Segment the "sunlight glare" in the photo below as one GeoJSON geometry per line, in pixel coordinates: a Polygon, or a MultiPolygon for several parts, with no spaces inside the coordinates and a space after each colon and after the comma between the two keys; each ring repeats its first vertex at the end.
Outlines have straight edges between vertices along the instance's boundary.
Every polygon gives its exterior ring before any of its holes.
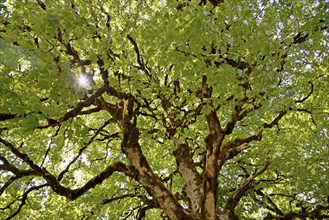
{"type": "Polygon", "coordinates": [[[88,84],[88,80],[84,75],[80,75],[78,78],[78,82],[80,86],[87,86],[88,84]]]}

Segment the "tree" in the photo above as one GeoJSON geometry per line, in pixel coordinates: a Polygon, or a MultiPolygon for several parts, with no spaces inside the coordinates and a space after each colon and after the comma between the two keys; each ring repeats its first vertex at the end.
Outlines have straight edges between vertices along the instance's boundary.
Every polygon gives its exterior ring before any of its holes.
{"type": "Polygon", "coordinates": [[[1,1],[0,104],[0,215],[2,219],[248,219],[329,219],[329,140],[328,127],[329,123],[328,24],[329,1],[318,0],[302,1],[233,1],[155,1],[151,0],[133,1],[65,0],[54,1],[9,0],[1,1]]]}

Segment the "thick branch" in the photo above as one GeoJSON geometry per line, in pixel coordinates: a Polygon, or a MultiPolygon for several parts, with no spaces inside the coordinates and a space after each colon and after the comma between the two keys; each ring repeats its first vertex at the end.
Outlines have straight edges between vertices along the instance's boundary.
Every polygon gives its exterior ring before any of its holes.
{"type": "Polygon", "coordinates": [[[237,138],[232,141],[227,142],[224,144],[222,146],[223,149],[227,149],[227,152],[225,160],[231,159],[232,158],[240,153],[244,150],[248,149],[250,147],[249,143],[253,141],[261,141],[262,137],[262,132],[257,133],[259,134],[252,135],[246,138],[240,139],[241,138],[237,138]]]}
{"type": "Polygon", "coordinates": [[[177,220],[184,219],[189,220],[193,218],[189,216],[184,212],[184,210],[172,194],[166,188],[163,184],[160,178],[154,174],[145,157],[142,152],[141,147],[138,142],[139,136],[139,132],[137,128],[123,117],[120,122],[122,131],[124,132],[124,139],[122,143],[122,150],[127,156],[130,162],[136,173],[137,180],[145,189],[157,202],[162,209],[163,209],[170,219],[177,220]]]}
{"type": "MultiPolygon", "coordinates": [[[[204,175],[204,183],[203,187],[204,193],[204,197],[202,203],[201,209],[202,219],[216,219],[216,207],[218,196],[217,197],[218,185],[218,176],[219,170],[218,161],[220,154],[220,147],[224,136],[219,120],[215,111],[211,110],[210,112],[206,113],[206,118],[209,130],[209,134],[205,140],[207,149],[205,158],[204,175]]],[[[225,155],[221,154],[223,156],[225,155]]]]}
{"type": "Polygon", "coordinates": [[[0,121],[3,121],[15,118],[16,116],[17,118],[17,115],[8,113],[0,113],[0,121]]]}
{"type": "Polygon", "coordinates": [[[195,167],[190,150],[188,143],[184,140],[174,139],[174,144],[175,142],[176,149],[173,153],[176,159],[178,170],[183,179],[185,183],[184,189],[189,200],[191,208],[194,213],[198,213],[200,209],[200,200],[202,193],[202,180],[195,167]]]}

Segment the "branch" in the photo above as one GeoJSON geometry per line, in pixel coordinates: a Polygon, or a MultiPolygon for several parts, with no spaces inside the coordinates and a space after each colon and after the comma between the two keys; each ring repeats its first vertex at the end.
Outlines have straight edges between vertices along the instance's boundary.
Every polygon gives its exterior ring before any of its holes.
{"type": "Polygon", "coordinates": [[[0,197],[6,189],[15,181],[23,177],[30,176],[40,176],[40,175],[33,171],[29,171],[31,172],[22,172],[22,174],[20,174],[13,176],[12,177],[8,179],[9,180],[5,182],[0,189],[0,197]]]}
{"type": "MultiPolygon", "coordinates": [[[[108,88],[104,86],[99,89],[93,94],[85,100],[83,102],[79,102],[76,107],[67,112],[67,113],[58,120],[52,120],[54,119],[49,120],[48,124],[43,126],[38,126],[38,128],[47,128],[55,125],[65,121],[71,118],[73,118],[79,114],[84,114],[87,112],[81,112],[81,110],[85,107],[92,106],[90,105],[94,104],[98,97],[99,98],[105,92],[109,89],[108,88]]],[[[91,112],[96,111],[98,111],[98,108],[92,110],[88,110],[91,112]]]]}
{"type": "Polygon", "coordinates": [[[100,203],[104,205],[115,201],[124,199],[125,198],[132,198],[136,196],[135,194],[131,193],[130,194],[126,194],[118,196],[114,196],[109,199],[105,199],[100,203]]]}
{"type": "Polygon", "coordinates": [[[29,193],[30,193],[35,190],[39,190],[39,189],[47,186],[47,184],[41,184],[43,185],[35,186],[34,186],[30,188],[26,191],[24,193],[22,196],[22,198],[18,200],[21,200],[21,202],[17,210],[4,220],[9,220],[13,218],[20,212],[22,208],[26,203],[26,201],[28,197],[29,193]]]}
{"type": "Polygon", "coordinates": [[[184,189],[186,193],[190,205],[193,212],[196,213],[200,210],[200,195],[202,195],[202,180],[195,167],[190,150],[188,144],[185,140],[181,140],[174,138],[174,141],[176,148],[173,153],[174,157],[175,155],[178,170],[183,179],[185,183],[184,189]]]}
{"type": "Polygon", "coordinates": [[[255,178],[265,172],[271,163],[271,160],[268,159],[262,169],[249,177],[231,194],[227,200],[227,201],[224,209],[226,213],[227,210],[234,212],[233,211],[238,203],[245,193],[246,192],[250,189],[254,188],[258,183],[259,182],[255,181],[255,178]]]}
{"type": "Polygon", "coordinates": [[[262,131],[257,134],[252,135],[246,138],[237,138],[232,141],[229,141],[223,144],[222,147],[223,148],[228,149],[232,149],[239,146],[243,144],[249,143],[253,141],[260,141],[262,138],[262,131]]]}
{"type": "Polygon", "coordinates": [[[0,155],[0,160],[1,160],[3,164],[0,164],[0,170],[3,170],[11,172],[16,175],[14,176],[12,176],[5,184],[4,183],[0,189],[0,197],[4,191],[16,180],[26,176],[39,176],[39,175],[36,171],[32,170],[21,170],[17,168],[13,165],[8,162],[6,158],[0,155]]]}
{"type": "Polygon", "coordinates": [[[149,69],[145,63],[144,62],[143,58],[141,57],[139,49],[137,44],[133,37],[129,34],[128,33],[127,37],[129,41],[133,44],[134,49],[137,56],[137,63],[138,63],[140,68],[149,76],[150,76],[149,69]]]}
{"type": "Polygon", "coordinates": [[[264,198],[268,201],[269,204],[265,203],[264,201],[260,201],[259,199],[259,203],[260,202],[266,206],[266,208],[280,215],[284,215],[284,214],[272,200],[271,198],[263,193],[261,189],[257,189],[259,190],[255,190],[256,194],[257,194],[264,198]]]}
{"type": "Polygon", "coordinates": [[[150,209],[157,208],[159,207],[158,204],[157,205],[154,201],[153,203],[151,203],[146,206],[145,206],[138,210],[138,215],[137,220],[143,220],[145,219],[146,211],[150,209]]]}
{"type": "Polygon", "coordinates": [[[236,103],[232,114],[231,117],[230,121],[229,121],[224,129],[224,133],[227,135],[231,134],[236,124],[239,120],[240,117],[241,119],[244,118],[240,116],[240,114],[242,110],[243,105],[247,102],[248,99],[246,98],[243,99],[239,100],[236,100],[236,103]]]}
{"type": "Polygon", "coordinates": [[[300,112],[304,112],[309,114],[311,118],[313,124],[317,127],[317,125],[314,119],[312,112],[306,109],[297,108],[296,111],[300,112]]]}
{"type": "MultiPolygon", "coordinates": [[[[81,73],[84,74],[93,85],[97,85],[96,84],[93,79],[91,74],[86,71],[85,65],[91,65],[92,61],[90,60],[81,60],[79,56],[79,54],[72,46],[68,41],[68,43],[64,42],[63,35],[61,30],[58,26],[58,30],[57,39],[66,49],[65,53],[73,57],[73,59],[70,63],[71,67],[76,63],[81,67],[81,73]]],[[[59,62],[55,60],[57,63],[59,62]]],[[[59,61],[59,58],[55,58],[58,59],[59,61]]],[[[65,32],[65,29],[64,30],[65,32]]]]}
{"type": "Polygon", "coordinates": [[[277,220],[296,219],[329,219],[329,214],[325,214],[329,212],[329,205],[327,206],[326,206],[319,205],[310,211],[304,210],[299,211],[301,212],[290,212],[286,214],[280,215],[273,215],[269,213],[268,214],[264,220],[270,220],[274,219],[277,220]]]}
{"type": "Polygon", "coordinates": [[[253,107],[252,108],[248,108],[246,109],[242,112],[240,114],[238,118],[238,121],[240,121],[244,119],[247,115],[255,110],[256,110],[262,107],[262,104],[261,103],[257,104],[255,103],[254,99],[251,100],[252,102],[253,107]]]}
{"type": "Polygon", "coordinates": [[[93,113],[98,112],[102,110],[102,107],[101,109],[98,105],[97,107],[93,108],[83,111],[79,112],[78,115],[89,115],[93,113]]]}
{"type": "Polygon", "coordinates": [[[112,121],[110,120],[109,120],[105,122],[95,133],[85,145],[85,146],[81,148],[75,158],[73,158],[73,159],[59,175],[57,179],[59,181],[61,181],[64,176],[69,170],[73,163],[74,164],[82,154],[85,149],[90,145],[97,136],[103,129],[104,128],[112,121]]]}
{"type": "Polygon", "coordinates": [[[218,178],[219,172],[218,159],[226,154],[220,154],[220,147],[222,143],[224,137],[224,133],[221,127],[220,122],[216,113],[213,109],[205,114],[208,126],[209,133],[205,141],[207,150],[205,155],[204,176],[204,180],[203,178],[204,183],[203,188],[204,194],[201,207],[201,214],[203,219],[216,219],[216,206],[218,198],[217,194],[218,190],[218,178]]]}
{"type": "Polygon", "coordinates": [[[293,39],[293,43],[291,44],[298,44],[302,43],[306,41],[308,36],[309,36],[309,34],[305,32],[298,32],[294,37],[293,39]]]}
{"type": "Polygon", "coordinates": [[[124,163],[120,162],[116,162],[108,166],[101,172],[96,176],[95,176],[87,182],[86,181],[85,185],[77,189],[73,190],[71,190],[71,194],[72,196],[71,200],[73,200],[77,198],[92,188],[93,188],[97,185],[101,184],[104,180],[111,176],[114,172],[118,172],[116,171],[122,172],[129,176],[131,176],[131,171],[124,163]]]}
{"type": "MultiPolygon", "coordinates": [[[[261,126],[264,128],[271,128],[276,125],[278,125],[279,121],[287,114],[287,111],[285,110],[281,110],[277,116],[277,117],[273,119],[271,123],[265,123],[261,126]]],[[[308,99],[313,93],[314,89],[314,85],[311,81],[307,82],[311,85],[311,89],[308,95],[303,98],[299,100],[296,100],[295,103],[301,103],[308,99]]],[[[306,112],[310,114],[311,114],[311,112],[307,110],[303,109],[296,109],[297,111],[301,111],[306,112]]],[[[312,116],[312,120],[315,125],[317,124],[315,122],[312,116]]],[[[289,110],[293,110],[293,108],[289,108],[289,110]]]]}
{"type": "Polygon", "coordinates": [[[224,2],[224,0],[202,0],[201,2],[205,4],[208,2],[206,1],[208,1],[214,5],[215,8],[217,6],[224,2]]]}
{"type": "Polygon", "coordinates": [[[307,82],[311,85],[311,89],[308,95],[303,98],[299,100],[296,100],[295,103],[301,103],[308,99],[313,93],[314,91],[314,85],[311,81],[307,82]]]}
{"type": "Polygon", "coordinates": [[[101,183],[115,172],[117,171],[122,172],[129,176],[131,172],[127,166],[121,162],[116,162],[108,166],[102,171],[87,182],[81,187],[73,190],[66,187],[62,186],[54,175],[49,172],[46,168],[42,168],[34,163],[27,154],[21,152],[9,142],[1,138],[0,139],[0,143],[4,144],[6,147],[10,149],[12,153],[22,160],[27,164],[36,172],[46,180],[48,185],[50,186],[52,190],[58,194],[67,198],[70,200],[75,200],[83,194],[92,188],[101,183]]]}
{"type": "Polygon", "coordinates": [[[243,151],[249,148],[250,147],[249,143],[253,141],[261,141],[262,137],[262,131],[257,134],[253,135],[243,139],[237,138],[222,145],[222,149],[225,149],[225,151],[227,150],[225,161],[231,159],[236,156],[243,151]]]}
{"type": "Polygon", "coordinates": [[[92,105],[98,97],[100,97],[102,94],[108,90],[108,88],[104,86],[99,89],[93,94],[89,97],[83,102],[78,103],[78,105],[73,109],[66,113],[63,117],[59,119],[59,122],[62,122],[74,117],[85,107],[92,105]]]}
{"type": "Polygon", "coordinates": [[[44,2],[40,0],[37,0],[38,5],[44,10],[46,10],[46,6],[44,2]]]}
{"type": "Polygon", "coordinates": [[[8,113],[0,113],[0,121],[3,121],[12,119],[16,117],[17,117],[17,115],[8,113]]]}
{"type": "Polygon", "coordinates": [[[201,100],[201,101],[205,98],[210,98],[212,95],[212,87],[209,87],[207,81],[207,76],[203,75],[202,78],[202,82],[201,89],[197,90],[195,93],[196,97],[200,98],[201,100]]]}
{"type": "Polygon", "coordinates": [[[136,179],[144,188],[156,201],[162,209],[163,209],[170,219],[177,220],[184,219],[189,220],[193,218],[186,214],[183,208],[172,194],[164,185],[160,178],[156,175],[155,175],[141,149],[141,147],[138,141],[139,139],[139,131],[136,126],[130,122],[129,118],[124,115],[119,122],[121,130],[123,131],[124,136],[121,147],[123,152],[127,157],[136,174],[136,179]]]}
{"type": "Polygon", "coordinates": [[[242,60],[237,61],[233,59],[222,57],[222,55],[220,55],[219,58],[221,58],[225,60],[227,64],[228,64],[233,67],[241,70],[248,69],[248,72],[252,72],[251,71],[254,67],[254,65],[253,65],[248,62],[240,61],[242,60]]]}
{"type": "MultiPolygon", "coordinates": [[[[201,6],[205,5],[208,2],[212,3],[214,7],[219,6],[222,2],[223,4],[224,0],[201,0],[198,5],[201,6]]],[[[184,8],[189,6],[189,2],[192,0],[184,1],[179,1],[177,0],[177,2],[179,2],[177,7],[175,8],[180,11],[183,10],[184,10],[184,8]]]]}
{"type": "Polygon", "coordinates": [[[280,111],[277,117],[273,119],[271,123],[264,123],[262,126],[262,127],[267,128],[271,128],[276,125],[278,125],[278,123],[283,117],[287,112],[288,111],[283,110],[281,111],[280,111]]]}
{"type": "MultiPolygon", "coordinates": [[[[326,206],[322,205],[318,205],[311,207],[300,206],[296,206],[296,207],[300,207],[298,211],[292,211],[287,213],[283,213],[271,199],[269,195],[265,195],[260,189],[255,191],[257,194],[263,197],[269,202],[271,206],[262,201],[259,201],[264,204],[265,204],[266,208],[276,214],[274,214],[268,213],[264,220],[270,220],[275,219],[279,220],[292,219],[297,219],[295,218],[302,219],[325,219],[329,218],[328,212],[329,210],[329,204],[328,205],[326,206]]],[[[271,195],[288,197],[293,199],[289,202],[291,203],[295,198],[296,194],[293,196],[281,194],[271,194],[271,195]]],[[[327,200],[328,204],[329,202],[329,195],[327,200]]]]}

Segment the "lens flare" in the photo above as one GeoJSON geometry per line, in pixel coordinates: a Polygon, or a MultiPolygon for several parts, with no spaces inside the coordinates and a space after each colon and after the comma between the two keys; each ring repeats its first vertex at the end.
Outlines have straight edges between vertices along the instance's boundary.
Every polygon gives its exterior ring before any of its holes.
{"type": "Polygon", "coordinates": [[[88,84],[88,78],[87,80],[86,76],[80,75],[78,78],[78,82],[80,86],[87,86],[88,84]]]}

